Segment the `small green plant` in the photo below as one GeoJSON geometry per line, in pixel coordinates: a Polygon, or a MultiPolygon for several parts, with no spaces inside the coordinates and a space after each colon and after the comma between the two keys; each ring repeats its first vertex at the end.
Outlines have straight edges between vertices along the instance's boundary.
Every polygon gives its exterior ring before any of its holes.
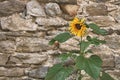
{"type": "Polygon", "coordinates": [[[92,37],[88,35],[86,35],[87,29],[91,29],[93,33],[100,35],[104,35],[103,36],[107,34],[107,31],[103,29],[100,29],[96,24],[92,23],[87,24],[85,21],[85,19],[80,19],[76,17],[70,23],[69,32],[65,32],[58,35],[52,39],[49,43],[51,45],[53,45],[57,40],[60,43],[62,43],[73,37],[74,35],[79,37],[80,39],[77,44],[80,49],[76,51],[70,51],[60,55],[57,57],[61,58],[61,63],[57,64],[50,68],[45,78],[45,80],[64,80],[72,74],[77,73],[77,75],[76,80],[82,80],[83,76],[81,73],[82,70],[84,70],[87,74],[93,78],[93,80],[114,80],[113,78],[103,71],[101,70],[102,62],[101,58],[98,56],[94,54],[93,54],[92,50],[88,48],[91,45],[97,45],[95,46],[106,43],[106,41],[98,39],[97,37],[92,37]],[[91,54],[91,56],[87,57],[85,56],[88,55],[91,54]],[[84,36],[84,40],[83,38],[84,36]]]}

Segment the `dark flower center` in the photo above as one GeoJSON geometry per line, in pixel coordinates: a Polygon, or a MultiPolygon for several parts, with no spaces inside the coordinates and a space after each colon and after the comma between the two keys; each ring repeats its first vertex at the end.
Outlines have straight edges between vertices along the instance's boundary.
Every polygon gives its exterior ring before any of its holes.
{"type": "Polygon", "coordinates": [[[80,30],[82,26],[79,24],[75,24],[75,27],[79,30],[80,30]]]}

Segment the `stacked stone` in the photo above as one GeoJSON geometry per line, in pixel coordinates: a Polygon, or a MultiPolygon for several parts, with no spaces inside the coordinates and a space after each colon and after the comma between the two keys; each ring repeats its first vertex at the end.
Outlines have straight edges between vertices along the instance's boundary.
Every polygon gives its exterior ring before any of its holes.
{"type": "MultiPolygon", "coordinates": [[[[84,17],[86,18],[88,22],[93,22],[97,23],[100,27],[105,29],[108,30],[109,34],[103,37],[98,35],[101,38],[106,40],[108,42],[105,45],[93,48],[94,52],[100,56],[103,60],[103,68],[118,80],[120,79],[120,60],[119,62],[120,56],[120,5],[120,1],[118,0],[0,0],[0,80],[44,80],[44,78],[47,72],[48,68],[59,61],[58,59],[53,56],[68,50],[80,49],[76,46],[77,42],[75,39],[71,39],[66,42],[61,44],[59,49],[54,49],[55,46],[49,46],[48,43],[54,36],[62,32],[67,31],[68,25],[70,20],[71,20],[76,16],[80,17],[84,17]]],[[[92,32],[90,34],[93,36],[92,32]]]]}

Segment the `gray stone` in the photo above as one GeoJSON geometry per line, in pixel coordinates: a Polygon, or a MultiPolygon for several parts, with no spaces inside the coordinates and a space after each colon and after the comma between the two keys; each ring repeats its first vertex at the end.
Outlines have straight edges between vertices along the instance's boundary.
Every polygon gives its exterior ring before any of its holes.
{"type": "Polygon", "coordinates": [[[77,0],[38,0],[40,3],[43,2],[45,3],[50,2],[58,3],[63,4],[67,4],[68,3],[73,4],[77,4],[77,0]]]}
{"type": "Polygon", "coordinates": [[[16,49],[15,42],[10,40],[5,40],[7,41],[0,41],[0,52],[5,53],[13,53],[16,49]]]}
{"type": "Polygon", "coordinates": [[[7,0],[9,1],[0,2],[0,17],[7,16],[8,16],[14,13],[18,12],[22,12],[25,8],[25,4],[24,4],[17,0],[7,0]]]}
{"type": "Polygon", "coordinates": [[[110,48],[116,51],[119,51],[120,49],[120,36],[115,34],[111,34],[113,35],[109,35],[105,37],[105,39],[107,42],[107,44],[106,45],[110,48]]]}
{"type": "Polygon", "coordinates": [[[8,60],[9,55],[8,54],[0,53],[0,65],[6,65],[6,63],[8,60]]]}
{"type": "Polygon", "coordinates": [[[16,46],[17,46],[16,49],[17,52],[36,52],[45,51],[49,49],[48,42],[47,40],[38,38],[34,38],[30,37],[32,38],[20,37],[18,38],[16,38],[16,43],[17,41],[16,46]]]}
{"type": "Polygon", "coordinates": [[[68,40],[60,45],[60,49],[64,51],[64,50],[67,51],[65,50],[69,51],[74,50],[79,50],[79,46],[77,46],[78,42],[78,41],[72,38],[68,40]],[[72,44],[72,45],[71,46],[71,44],[72,44]]]}
{"type": "Polygon", "coordinates": [[[1,35],[0,40],[4,40],[8,39],[11,40],[15,40],[15,37],[40,37],[38,38],[46,36],[46,32],[44,31],[26,31],[28,32],[23,31],[15,32],[17,31],[13,32],[0,32],[0,37],[1,35]]]}
{"type": "Polygon", "coordinates": [[[113,17],[107,16],[94,16],[92,17],[88,17],[89,20],[95,23],[100,26],[105,27],[113,26],[115,23],[115,21],[113,17]]]}
{"type": "Polygon", "coordinates": [[[38,25],[51,26],[63,26],[68,24],[68,22],[61,18],[57,17],[55,18],[38,18],[37,17],[36,22],[38,25]]]}
{"type": "Polygon", "coordinates": [[[118,13],[116,16],[116,20],[119,24],[120,22],[120,15],[118,13]]]}
{"type": "Polygon", "coordinates": [[[13,77],[19,77],[24,75],[24,69],[20,68],[9,68],[9,69],[2,67],[0,67],[0,76],[4,76],[13,77]]]}
{"type": "Polygon", "coordinates": [[[45,10],[47,14],[47,15],[52,16],[59,16],[63,13],[62,12],[58,4],[56,3],[47,3],[45,6],[45,10]]]}
{"type": "Polygon", "coordinates": [[[117,69],[113,70],[106,70],[107,73],[110,74],[111,78],[112,76],[114,80],[120,80],[120,70],[115,70],[117,69]]]}
{"type": "Polygon", "coordinates": [[[103,62],[102,66],[105,67],[113,68],[115,66],[115,62],[113,61],[115,61],[112,50],[107,46],[105,45],[99,45],[101,46],[92,47],[92,49],[93,53],[94,53],[100,56],[103,61],[103,62]]]}
{"type": "Polygon", "coordinates": [[[111,0],[91,0],[89,1],[99,2],[97,3],[102,2],[107,2],[111,0]]]}
{"type": "Polygon", "coordinates": [[[120,53],[118,54],[116,54],[115,57],[115,67],[118,69],[120,69],[120,53]]]}
{"type": "Polygon", "coordinates": [[[6,80],[6,77],[0,77],[0,80],[6,80]]]}
{"type": "Polygon", "coordinates": [[[91,4],[93,5],[89,5],[86,7],[86,11],[89,15],[90,16],[103,16],[108,15],[108,13],[107,8],[105,4],[93,4],[95,5],[91,4]]]}
{"type": "Polygon", "coordinates": [[[27,9],[27,14],[34,16],[41,17],[45,17],[46,15],[43,8],[36,0],[31,0],[33,1],[28,2],[26,7],[27,9]]]}
{"type": "Polygon", "coordinates": [[[31,19],[26,20],[20,17],[20,15],[16,14],[11,15],[13,16],[5,17],[1,18],[1,26],[3,30],[17,31],[25,31],[23,30],[30,31],[35,31],[37,29],[37,25],[31,21],[33,20],[31,19]]]}
{"type": "Polygon", "coordinates": [[[28,75],[31,77],[36,78],[45,78],[46,75],[48,70],[48,67],[42,67],[40,68],[31,70],[31,72],[30,70],[28,75]]]}
{"type": "Polygon", "coordinates": [[[47,55],[46,54],[34,53],[16,53],[13,55],[12,56],[17,58],[24,64],[40,64],[47,60],[47,55]]]}
{"type": "Polygon", "coordinates": [[[112,4],[120,6],[120,0],[114,0],[110,2],[112,3],[112,4]]]}

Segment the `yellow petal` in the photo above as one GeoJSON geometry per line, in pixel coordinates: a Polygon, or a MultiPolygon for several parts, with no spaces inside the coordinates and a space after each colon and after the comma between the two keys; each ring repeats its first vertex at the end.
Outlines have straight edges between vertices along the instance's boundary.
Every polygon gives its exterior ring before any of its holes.
{"type": "Polygon", "coordinates": [[[85,22],[85,18],[82,18],[80,22],[83,23],[85,22]]]}

